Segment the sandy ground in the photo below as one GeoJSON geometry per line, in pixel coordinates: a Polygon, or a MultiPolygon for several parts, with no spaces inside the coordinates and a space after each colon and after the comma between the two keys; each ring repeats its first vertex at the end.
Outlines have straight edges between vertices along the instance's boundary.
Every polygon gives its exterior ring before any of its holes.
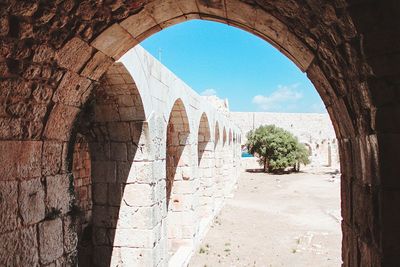
{"type": "Polygon", "coordinates": [[[339,175],[331,175],[332,169],[308,169],[301,173],[285,175],[277,175],[243,172],[239,180],[238,187],[233,199],[229,199],[212,226],[201,246],[191,260],[189,266],[287,266],[328,267],[341,265],[340,192],[340,186],[339,175]]]}

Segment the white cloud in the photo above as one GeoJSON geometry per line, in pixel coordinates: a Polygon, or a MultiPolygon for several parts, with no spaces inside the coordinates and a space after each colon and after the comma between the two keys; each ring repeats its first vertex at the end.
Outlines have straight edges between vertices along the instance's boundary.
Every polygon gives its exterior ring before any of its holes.
{"type": "Polygon", "coordinates": [[[261,110],[266,111],[274,111],[279,112],[292,110],[296,108],[296,103],[304,96],[298,89],[297,91],[298,84],[293,85],[285,86],[279,85],[278,88],[269,95],[258,95],[254,96],[252,102],[257,105],[261,110]]]}
{"type": "Polygon", "coordinates": [[[216,90],[212,89],[207,89],[203,91],[200,93],[202,96],[210,96],[217,95],[217,94],[216,90]]]}

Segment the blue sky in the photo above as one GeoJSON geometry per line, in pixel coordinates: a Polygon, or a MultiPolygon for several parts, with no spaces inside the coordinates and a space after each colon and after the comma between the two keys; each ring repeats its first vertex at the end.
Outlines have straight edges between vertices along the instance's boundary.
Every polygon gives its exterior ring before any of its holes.
{"type": "Polygon", "coordinates": [[[159,60],[161,54],[162,63],[200,94],[215,94],[221,98],[228,98],[231,111],[258,111],[281,112],[326,112],[323,104],[316,90],[303,72],[293,63],[267,42],[245,31],[219,23],[196,20],[192,20],[168,28],[146,39],[141,45],[159,60]]]}

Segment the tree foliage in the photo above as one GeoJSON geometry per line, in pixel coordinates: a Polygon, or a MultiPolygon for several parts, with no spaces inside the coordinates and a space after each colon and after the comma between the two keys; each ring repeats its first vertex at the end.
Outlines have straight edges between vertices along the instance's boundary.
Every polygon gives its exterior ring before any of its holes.
{"type": "Polygon", "coordinates": [[[288,167],[292,167],[297,172],[301,163],[305,165],[310,163],[308,156],[308,151],[305,145],[301,144],[294,135],[285,130],[274,125],[264,125],[266,126],[261,126],[247,134],[247,146],[249,153],[259,158],[260,165],[264,166],[264,171],[278,172],[282,172],[288,167]]]}

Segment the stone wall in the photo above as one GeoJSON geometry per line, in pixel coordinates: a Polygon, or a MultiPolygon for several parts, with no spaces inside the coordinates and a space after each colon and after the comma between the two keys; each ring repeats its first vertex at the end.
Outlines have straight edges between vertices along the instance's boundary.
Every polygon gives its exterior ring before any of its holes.
{"type": "Polygon", "coordinates": [[[247,140],[246,136],[248,132],[262,125],[268,125],[272,124],[282,128],[294,134],[300,142],[304,144],[309,148],[310,154],[311,165],[318,166],[331,166],[339,169],[339,161],[338,144],[331,120],[328,114],[298,113],[284,113],[262,112],[230,112],[229,115],[232,120],[237,124],[242,131],[242,135],[241,144],[244,145],[247,140]]]}
{"type": "Polygon", "coordinates": [[[69,220],[62,215],[52,221],[47,215],[59,199],[68,204],[71,170],[68,165],[71,160],[70,145],[78,114],[83,111],[94,88],[108,68],[127,51],[149,36],[169,26],[193,19],[211,20],[235,26],[254,34],[273,45],[295,63],[310,79],[319,93],[331,117],[337,136],[341,158],[342,231],[343,235],[342,257],[344,266],[398,266],[400,231],[400,216],[397,211],[400,194],[398,161],[400,128],[400,101],[398,95],[400,81],[399,38],[400,25],[398,21],[400,7],[397,0],[375,1],[337,0],[333,1],[273,0],[204,0],[66,1],[4,1],[0,2],[0,184],[2,198],[0,222],[0,262],[6,265],[32,266],[59,263],[58,258],[71,259],[75,253],[70,250],[69,220]]]}

